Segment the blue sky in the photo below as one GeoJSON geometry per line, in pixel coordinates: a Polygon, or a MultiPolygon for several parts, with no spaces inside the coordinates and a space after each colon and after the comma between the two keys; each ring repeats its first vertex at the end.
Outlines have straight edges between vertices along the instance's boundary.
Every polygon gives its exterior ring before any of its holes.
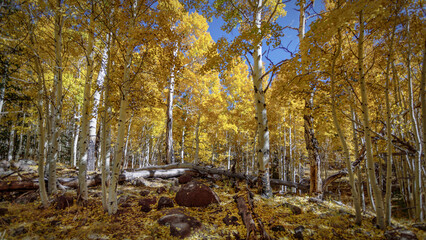
{"type": "MultiPolygon", "coordinates": [[[[285,10],[287,12],[286,16],[282,17],[277,20],[281,26],[289,26],[293,28],[299,28],[299,13],[297,10],[296,2],[297,1],[293,0],[286,4],[285,10]]],[[[236,28],[232,33],[228,34],[220,29],[223,24],[224,23],[222,19],[213,18],[213,21],[209,23],[209,31],[212,37],[216,41],[222,37],[226,37],[230,41],[239,34],[236,28]]],[[[282,45],[289,48],[292,52],[296,52],[298,48],[299,40],[297,30],[285,29],[284,32],[284,36],[282,39],[282,45]]],[[[270,51],[269,58],[275,63],[290,58],[290,54],[280,49],[274,51],[270,51]]],[[[315,1],[314,8],[317,13],[318,13],[324,9],[323,3],[320,1],[315,1]]],[[[309,24],[314,20],[312,19],[307,22],[306,26],[306,30],[310,29],[309,28],[309,24]]],[[[268,61],[265,57],[264,62],[265,66],[269,66],[268,61]]],[[[264,51],[268,50],[267,49],[266,44],[264,44],[264,51]]]]}

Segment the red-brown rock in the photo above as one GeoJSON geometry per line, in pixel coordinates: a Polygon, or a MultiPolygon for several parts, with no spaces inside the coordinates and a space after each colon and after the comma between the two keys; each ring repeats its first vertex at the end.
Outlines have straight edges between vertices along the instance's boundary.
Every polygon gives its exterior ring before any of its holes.
{"type": "Polygon", "coordinates": [[[191,181],[192,181],[192,176],[188,174],[183,174],[185,175],[180,176],[178,179],[179,184],[185,184],[191,181]]]}
{"type": "Polygon", "coordinates": [[[180,187],[182,188],[177,192],[175,199],[176,203],[181,206],[192,207],[205,207],[212,203],[219,203],[220,201],[217,195],[207,186],[203,184],[196,181],[192,181],[180,187]]]}
{"type": "Polygon", "coordinates": [[[167,197],[162,196],[159,200],[157,205],[157,209],[159,210],[165,208],[170,208],[174,207],[174,204],[172,199],[167,197]]]}
{"type": "Polygon", "coordinates": [[[156,198],[154,197],[152,198],[146,198],[139,200],[139,202],[138,203],[141,208],[141,211],[146,212],[148,212],[152,210],[151,205],[155,204],[156,202],[156,198]]]}
{"type": "Polygon", "coordinates": [[[201,227],[201,223],[196,219],[194,217],[188,216],[182,213],[175,213],[173,214],[169,214],[162,217],[158,220],[158,223],[162,225],[169,225],[170,227],[170,232],[172,236],[183,238],[190,236],[193,229],[194,230],[198,229],[201,227]]]}

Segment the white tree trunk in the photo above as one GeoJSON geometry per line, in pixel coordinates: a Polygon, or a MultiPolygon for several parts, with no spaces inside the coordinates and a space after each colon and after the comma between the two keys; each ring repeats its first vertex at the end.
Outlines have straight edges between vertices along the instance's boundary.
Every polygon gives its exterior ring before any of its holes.
{"type": "Polygon", "coordinates": [[[108,212],[110,215],[116,213],[118,209],[117,200],[117,189],[119,172],[121,164],[123,160],[124,148],[124,142],[126,126],[127,114],[129,102],[128,97],[128,93],[130,89],[130,82],[129,84],[130,76],[130,68],[132,60],[132,47],[128,47],[125,58],[125,66],[123,80],[123,91],[121,96],[117,135],[116,148],[114,153],[114,157],[112,167],[112,171],[111,182],[109,187],[108,202],[108,212]]]}
{"type": "MultiPolygon", "coordinates": [[[[422,113],[423,137],[423,145],[422,143],[423,149],[423,154],[426,154],[426,41],[425,41],[423,57],[421,81],[421,85],[420,89],[422,113]]],[[[419,220],[423,222],[424,214],[423,203],[421,197],[423,196],[420,196],[420,206],[421,211],[419,220]]],[[[421,173],[419,173],[419,179],[421,179],[421,173]]]]}
{"type": "MultiPolygon", "coordinates": [[[[258,143],[258,152],[257,159],[259,166],[259,178],[261,182],[259,189],[263,197],[267,198],[272,197],[272,190],[270,185],[269,176],[270,160],[269,156],[270,152],[269,139],[269,133],[267,117],[267,112],[265,98],[265,94],[262,82],[263,67],[262,58],[262,39],[257,42],[253,43],[254,48],[253,51],[253,78],[254,94],[256,110],[256,118],[259,132],[258,143]]],[[[260,31],[262,19],[262,7],[263,5],[262,0],[258,0],[256,4],[257,6],[257,10],[254,14],[254,24],[258,31],[260,31]]]]}
{"type": "Polygon", "coordinates": [[[50,155],[49,160],[49,174],[48,189],[50,193],[56,193],[57,189],[56,184],[56,163],[58,160],[59,147],[60,139],[60,123],[61,119],[62,97],[62,57],[61,53],[62,49],[62,28],[64,23],[60,9],[61,9],[61,0],[57,0],[55,14],[55,26],[54,30],[55,46],[55,58],[56,58],[54,70],[54,90],[53,99],[55,103],[51,110],[52,111],[51,118],[51,135],[50,137],[52,146],[51,147],[50,155]]]}
{"type": "Polygon", "coordinates": [[[73,133],[73,137],[71,147],[71,155],[70,159],[72,166],[77,166],[78,146],[78,142],[79,136],[80,126],[78,123],[78,119],[81,118],[77,115],[80,111],[80,107],[78,104],[74,117],[74,121],[73,125],[74,125],[73,133]]]}
{"type": "Polygon", "coordinates": [[[93,75],[93,58],[94,53],[93,49],[94,43],[94,16],[93,12],[94,8],[93,3],[92,4],[90,19],[90,24],[88,28],[88,45],[86,53],[87,65],[86,78],[85,83],[81,125],[81,131],[79,143],[80,152],[79,169],[78,176],[79,182],[78,195],[78,199],[84,202],[88,200],[87,177],[88,151],[89,130],[88,126],[90,115],[91,88],[91,83],[93,75]]]}
{"type": "Polygon", "coordinates": [[[389,95],[390,81],[390,67],[392,59],[393,47],[395,27],[395,23],[394,25],[390,41],[390,45],[388,53],[387,65],[386,69],[385,78],[386,84],[385,88],[386,120],[386,125],[387,147],[387,159],[386,180],[386,184],[385,207],[385,221],[386,225],[391,226],[391,199],[392,191],[391,193],[392,179],[392,137],[392,133],[391,112],[389,95]]]}
{"type": "Polygon", "coordinates": [[[101,86],[103,86],[104,80],[106,75],[106,71],[108,58],[108,49],[106,46],[103,52],[102,57],[101,64],[96,83],[96,89],[93,96],[93,107],[92,116],[89,123],[89,135],[88,150],[87,171],[95,171],[95,165],[96,159],[95,160],[96,153],[95,155],[96,149],[95,150],[96,140],[96,135],[98,115],[98,109],[100,100],[101,92],[101,86]]]}
{"type": "Polygon", "coordinates": [[[196,147],[195,152],[194,163],[197,164],[199,163],[199,143],[200,141],[199,136],[199,132],[201,116],[201,112],[200,109],[198,114],[197,121],[197,122],[195,130],[195,141],[196,147]]]}
{"type": "Polygon", "coordinates": [[[108,46],[106,47],[108,50],[106,74],[104,86],[105,86],[104,93],[104,99],[103,101],[104,105],[104,109],[101,120],[101,166],[102,178],[101,182],[102,196],[102,203],[104,211],[108,212],[108,208],[107,201],[108,200],[107,185],[108,178],[110,175],[110,170],[109,166],[111,150],[110,123],[109,118],[111,114],[111,109],[109,100],[110,90],[110,78],[112,70],[111,68],[112,60],[111,58],[112,34],[108,34],[108,46]]]}
{"type": "Polygon", "coordinates": [[[353,201],[355,208],[356,214],[356,218],[355,222],[359,225],[361,224],[361,212],[358,192],[355,185],[355,181],[351,163],[349,149],[347,145],[346,140],[338,120],[336,108],[336,104],[335,87],[336,77],[335,70],[336,62],[340,55],[342,42],[341,35],[341,31],[339,27],[338,32],[338,44],[336,53],[332,60],[331,73],[330,80],[331,78],[331,87],[332,109],[332,114],[334,125],[338,134],[341,143],[343,148],[344,156],[349,176],[349,181],[351,188],[352,195],[353,201]]]}
{"type": "Polygon", "coordinates": [[[8,153],[7,158],[10,163],[13,159],[14,146],[15,132],[16,132],[14,123],[12,122],[9,138],[9,142],[8,153]]]}
{"type": "Polygon", "coordinates": [[[372,150],[371,133],[369,120],[369,116],[368,101],[365,77],[364,72],[364,32],[364,22],[363,11],[361,10],[359,14],[360,22],[360,32],[358,48],[358,63],[360,79],[361,87],[362,108],[363,112],[364,131],[365,139],[367,161],[368,175],[373,193],[376,207],[376,213],[377,223],[381,229],[385,228],[383,208],[384,208],[383,203],[382,195],[377,183],[377,180],[375,176],[375,171],[372,150]]]}

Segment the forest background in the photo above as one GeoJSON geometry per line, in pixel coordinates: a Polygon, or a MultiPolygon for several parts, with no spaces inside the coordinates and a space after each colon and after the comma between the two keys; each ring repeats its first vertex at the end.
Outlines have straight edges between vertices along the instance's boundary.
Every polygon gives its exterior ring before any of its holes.
{"type": "Polygon", "coordinates": [[[270,178],[300,183],[305,178],[309,179],[309,194],[320,195],[325,191],[323,182],[336,170],[346,169],[358,218],[367,192],[371,207],[375,209],[380,229],[390,223],[392,191],[397,194],[407,217],[423,221],[425,196],[426,111],[425,92],[425,10],[423,1],[324,1],[320,11],[315,11],[316,2],[300,0],[294,6],[298,11],[298,19],[286,20],[286,3],[282,1],[178,1],[148,0],[122,1],[10,1],[1,2],[0,58],[1,64],[0,107],[0,157],[8,161],[31,158],[38,161],[41,199],[45,207],[49,204],[47,195],[57,193],[56,163],[79,167],[79,200],[87,200],[87,171],[102,171],[103,199],[104,208],[111,214],[117,211],[117,181],[121,169],[185,162],[219,167],[259,177],[259,193],[266,197],[272,196],[270,178]],[[223,19],[222,29],[236,37],[213,40],[208,30],[211,17],[223,19]],[[284,35],[284,31],[296,31],[298,42],[291,43],[284,35]],[[291,21],[300,22],[297,27],[292,26],[291,21]],[[45,190],[44,175],[49,179],[45,190]]]}

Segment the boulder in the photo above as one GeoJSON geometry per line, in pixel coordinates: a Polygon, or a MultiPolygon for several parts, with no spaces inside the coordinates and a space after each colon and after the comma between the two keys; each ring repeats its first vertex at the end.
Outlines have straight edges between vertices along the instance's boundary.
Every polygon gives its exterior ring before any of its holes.
{"type": "Polygon", "coordinates": [[[151,197],[153,198],[146,198],[139,200],[139,202],[138,203],[141,208],[141,211],[146,212],[148,212],[152,210],[151,205],[155,204],[156,202],[156,197],[151,197]]]}
{"type": "Polygon", "coordinates": [[[157,188],[156,192],[159,194],[161,194],[167,191],[166,190],[164,187],[159,187],[161,188],[157,188]]]}
{"type": "Polygon", "coordinates": [[[166,225],[170,226],[170,234],[173,236],[183,238],[190,236],[193,230],[197,230],[201,227],[201,223],[196,219],[194,217],[188,216],[182,213],[172,213],[161,217],[158,221],[158,223],[162,225],[166,225]]]}
{"type": "Polygon", "coordinates": [[[305,228],[303,227],[305,226],[299,226],[295,228],[294,231],[294,235],[293,235],[295,239],[303,239],[303,232],[305,228]]]}
{"type": "Polygon", "coordinates": [[[164,196],[160,198],[157,205],[157,209],[160,210],[164,208],[170,208],[174,207],[174,204],[172,199],[171,198],[165,197],[164,196]]]}
{"type": "Polygon", "coordinates": [[[196,181],[192,181],[182,186],[180,190],[176,193],[175,199],[176,203],[181,206],[192,207],[205,207],[212,203],[219,203],[220,201],[216,193],[212,191],[209,187],[203,184],[196,181]]]}
{"type": "Polygon", "coordinates": [[[416,234],[408,230],[404,229],[393,229],[395,230],[391,230],[385,231],[384,236],[386,240],[418,240],[416,234]]]}
{"type": "Polygon", "coordinates": [[[188,174],[183,174],[185,175],[180,176],[178,179],[179,184],[185,184],[191,181],[192,181],[192,176],[188,174]]]}
{"type": "Polygon", "coordinates": [[[11,168],[10,167],[11,165],[9,161],[5,160],[1,160],[3,161],[0,161],[0,168],[5,169],[11,168]]]}
{"type": "Polygon", "coordinates": [[[225,218],[222,219],[223,223],[225,223],[227,225],[239,226],[240,224],[238,222],[238,218],[235,216],[229,216],[229,214],[227,214],[225,218]]]}

